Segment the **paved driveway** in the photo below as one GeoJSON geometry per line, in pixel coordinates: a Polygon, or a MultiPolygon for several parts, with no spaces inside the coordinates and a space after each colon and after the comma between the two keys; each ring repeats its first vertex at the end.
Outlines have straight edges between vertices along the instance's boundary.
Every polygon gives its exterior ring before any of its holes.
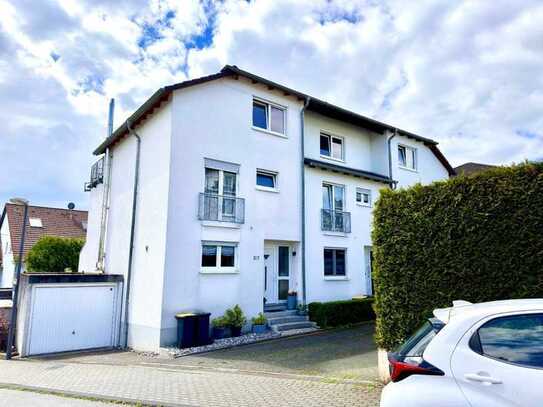
{"type": "Polygon", "coordinates": [[[171,360],[152,358],[128,352],[93,354],[63,357],[14,361],[0,361],[0,383],[8,383],[101,398],[139,402],[153,405],[226,406],[378,406],[380,387],[373,382],[376,375],[376,355],[373,343],[373,325],[363,325],[355,328],[327,331],[308,336],[284,339],[171,360]]]}

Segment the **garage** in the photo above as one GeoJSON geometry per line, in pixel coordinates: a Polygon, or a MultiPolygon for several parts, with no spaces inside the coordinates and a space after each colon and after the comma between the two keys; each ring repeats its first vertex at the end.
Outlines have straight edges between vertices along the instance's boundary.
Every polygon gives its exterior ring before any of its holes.
{"type": "Polygon", "coordinates": [[[122,276],[77,274],[73,275],[29,275],[22,275],[17,334],[17,348],[22,356],[40,355],[60,352],[117,347],[119,342],[119,325],[122,282],[122,276]]]}

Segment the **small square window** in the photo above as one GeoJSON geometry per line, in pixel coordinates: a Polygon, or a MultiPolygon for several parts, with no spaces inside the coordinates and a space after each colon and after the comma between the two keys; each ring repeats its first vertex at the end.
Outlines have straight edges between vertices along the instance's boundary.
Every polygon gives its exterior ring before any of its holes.
{"type": "Polygon", "coordinates": [[[339,137],[332,136],[321,132],[320,137],[320,152],[321,156],[333,158],[339,160],[343,160],[343,139],[339,137]]]}
{"type": "Polygon", "coordinates": [[[356,191],[356,200],[357,204],[364,206],[370,206],[372,205],[371,198],[371,190],[363,188],[357,188],[356,191]]]}
{"type": "Polygon", "coordinates": [[[253,126],[264,130],[283,135],[286,133],[286,120],[285,116],[286,110],[282,107],[258,100],[254,99],[253,102],[253,126]]]}
{"type": "Polygon", "coordinates": [[[398,163],[400,167],[416,170],[417,168],[417,156],[415,148],[409,147],[402,145],[398,145],[398,163]]]}
{"type": "Polygon", "coordinates": [[[264,188],[272,189],[276,189],[277,187],[277,174],[275,173],[261,170],[257,170],[256,177],[256,182],[257,186],[264,188]]]}
{"type": "Polygon", "coordinates": [[[43,227],[42,220],[39,218],[29,218],[29,223],[31,227],[41,228],[43,227]]]}

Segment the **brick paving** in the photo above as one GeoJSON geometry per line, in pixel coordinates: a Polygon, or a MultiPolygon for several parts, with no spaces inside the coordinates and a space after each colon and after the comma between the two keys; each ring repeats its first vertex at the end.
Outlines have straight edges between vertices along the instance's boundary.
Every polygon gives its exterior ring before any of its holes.
{"type": "Polygon", "coordinates": [[[0,384],[16,385],[82,396],[137,402],[153,405],[172,406],[301,406],[307,407],[318,406],[378,406],[379,387],[358,383],[350,383],[288,375],[252,374],[233,371],[219,371],[162,367],[157,366],[89,364],[51,360],[18,360],[8,361],[0,360],[0,384]]]}

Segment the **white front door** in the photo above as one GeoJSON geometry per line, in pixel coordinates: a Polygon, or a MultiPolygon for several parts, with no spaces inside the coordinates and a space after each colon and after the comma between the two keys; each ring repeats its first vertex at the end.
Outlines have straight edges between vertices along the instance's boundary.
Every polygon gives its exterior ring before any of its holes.
{"type": "Polygon", "coordinates": [[[265,292],[266,303],[270,304],[282,302],[286,302],[290,285],[291,253],[290,246],[280,245],[279,246],[269,247],[265,248],[264,252],[265,292]]]}
{"type": "Polygon", "coordinates": [[[265,248],[264,253],[264,265],[265,287],[265,295],[266,303],[277,303],[277,272],[275,267],[276,263],[275,257],[274,248],[265,248]]]}

